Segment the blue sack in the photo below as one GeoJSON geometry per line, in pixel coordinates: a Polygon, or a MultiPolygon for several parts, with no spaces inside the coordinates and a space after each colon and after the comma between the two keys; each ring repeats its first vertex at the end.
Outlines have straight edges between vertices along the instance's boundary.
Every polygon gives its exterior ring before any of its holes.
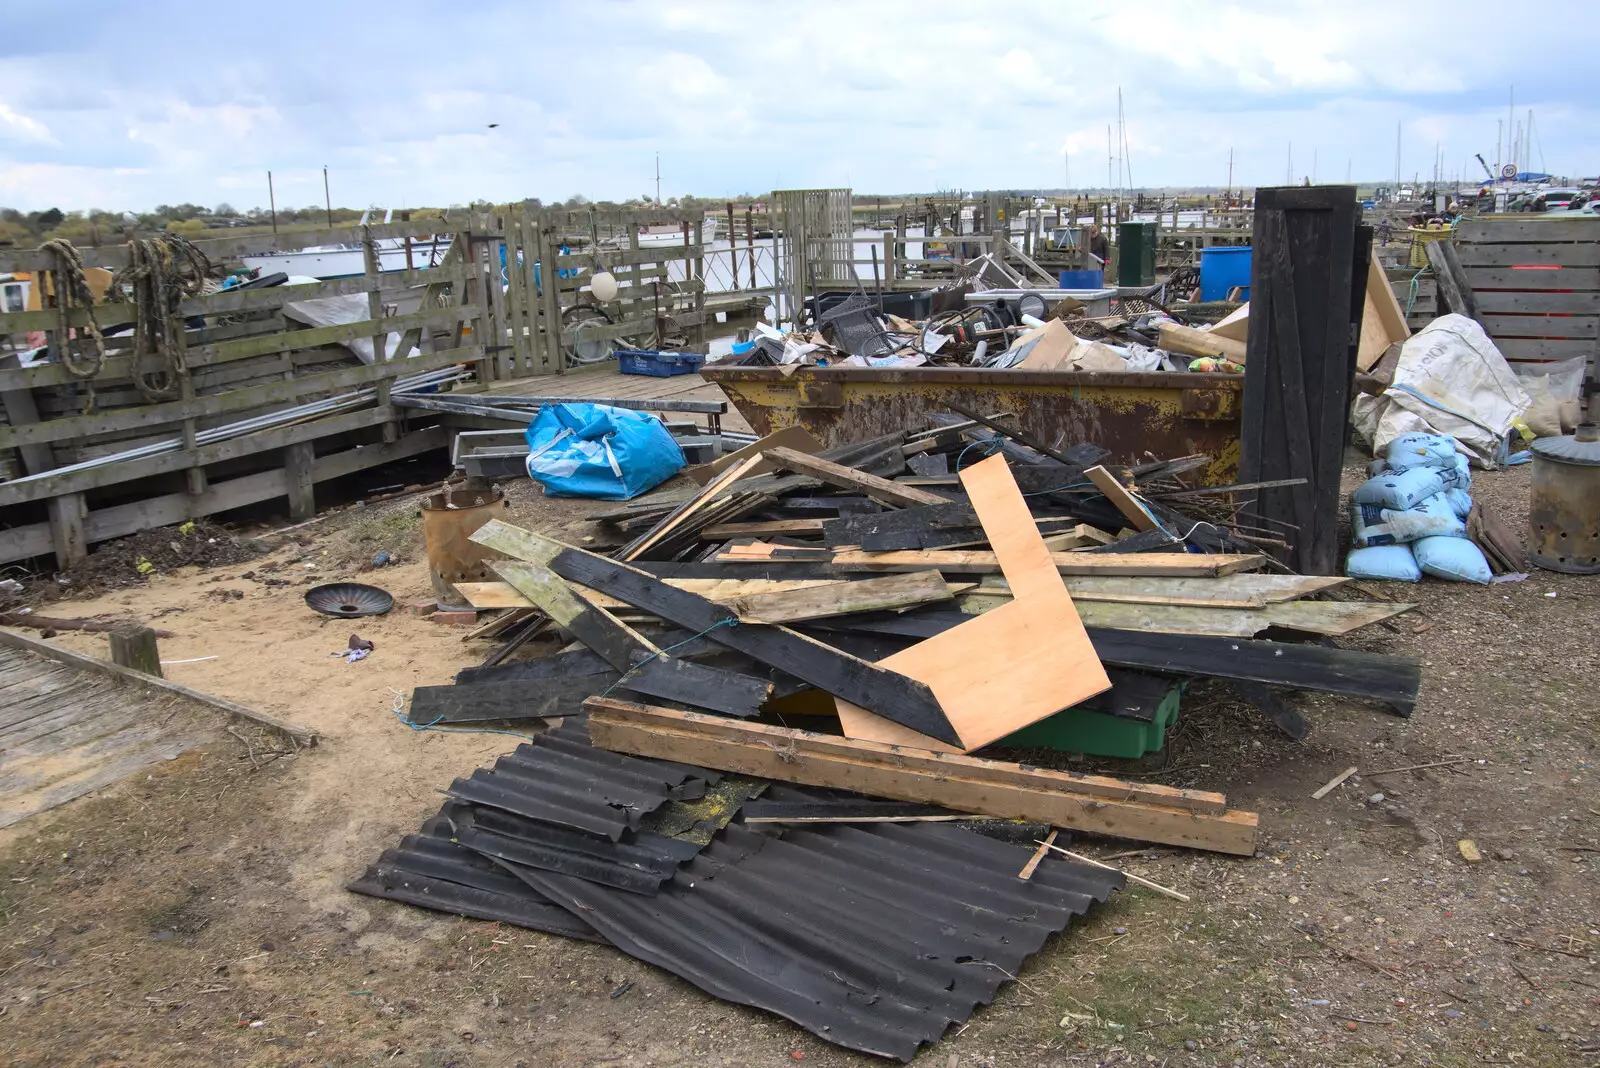
{"type": "Polygon", "coordinates": [[[1444,490],[1444,484],[1439,471],[1431,468],[1417,467],[1396,474],[1391,472],[1375,475],[1355,491],[1352,498],[1358,504],[1379,506],[1386,509],[1402,511],[1414,508],[1422,502],[1444,490]]]}
{"type": "Polygon", "coordinates": [[[1347,556],[1346,574],[1352,578],[1411,582],[1421,582],[1422,572],[1409,545],[1401,544],[1391,544],[1352,549],[1347,556]]]}
{"type": "Polygon", "coordinates": [[[578,402],[543,406],[525,434],[530,449],[526,464],[530,477],[541,483],[548,496],[627,500],[660,484],[686,466],[683,453],[661,421],[649,413],[589,403],[578,402]]]}
{"type": "Polygon", "coordinates": [[[1417,540],[1412,547],[1416,562],[1423,572],[1438,578],[1482,584],[1489,584],[1492,580],[1492,572],[1483,553],[1472,541],[1457,537],[1428,537],[1417,540]]]}

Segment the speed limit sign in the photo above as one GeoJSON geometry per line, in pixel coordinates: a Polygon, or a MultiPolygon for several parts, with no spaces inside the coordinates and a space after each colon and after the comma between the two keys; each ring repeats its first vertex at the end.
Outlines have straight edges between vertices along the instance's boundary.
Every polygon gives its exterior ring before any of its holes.
{"type": "Polygon", "coordinates": [[[1501,171],[1501,176],[1508,179],[1513,178],[1517,175],[1518,169],[1516,165],[1512,163],[1507,163],[1502,166],[1501,171]]]}

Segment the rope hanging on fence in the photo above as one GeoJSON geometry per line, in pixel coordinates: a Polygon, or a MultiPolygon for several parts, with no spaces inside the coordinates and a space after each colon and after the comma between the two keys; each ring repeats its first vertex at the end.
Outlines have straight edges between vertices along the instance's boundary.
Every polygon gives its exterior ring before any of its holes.
{"type": "MultiPolygon", "coordinates": [[[[63,325],[57,340],[58,357],[70,374],[79,379],[93,379],[103,367],[106,356],[106,346],[94,312],[94,298],[86,279],[82,254],[69,240],[55,239],[41,244],[39,251],[53,253],[56,259],[55,278],[56,299],[63,325]],[[75,340],[66,326],[68,312],[74,305],[84,307],[87,323],[75,340]],[[87,349],[87,362],[79,362],[87,349]]],[[[93,392],[91,384],[89,401],[92,406],[93,392]]]]}
{"type": "Polygon", "coordinates": [[[173,398],[189,372],[183,358],[184,321],[179,308],[185,299],[202,294],[213,271],[212,263],[195,245],[177,234],[164,233],[154,237],[131,241],[128,246],[129,263],[113,275],[113,290],[120,293],[124,286],[131,287],[137,312],[133,349],[134,361],[133,381],[148,402],[173,398]],[[140,357],[153,353],[160,357],[160,368],[153,370],[141,366],[140,357]]]}

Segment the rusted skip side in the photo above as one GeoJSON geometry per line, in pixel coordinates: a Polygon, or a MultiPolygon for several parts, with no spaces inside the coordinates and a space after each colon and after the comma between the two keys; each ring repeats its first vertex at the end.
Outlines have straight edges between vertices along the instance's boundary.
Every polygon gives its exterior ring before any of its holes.
{"type": "Polygon", "coordinates": [[[1113,451],[1116,461],[1134,463],[1153,456],[1164,458],[1203,453],[1214,459],[1201,473],[1207,485],[1234,482],[1238,465],[1243,376],[1193,373],[1125,373],[1006,371],[947,369],[802,368],[788,375],[773,367],[706,367],[701,376],[719,385],[753,428],[761,435],[799,423],[829,446],[900,430],[925,428],[927,414],[946,410],[947,401],[984,414],[1006,412],[1019,416],[1021,427],[1054,447],[1091,441],[1113,451]]]}

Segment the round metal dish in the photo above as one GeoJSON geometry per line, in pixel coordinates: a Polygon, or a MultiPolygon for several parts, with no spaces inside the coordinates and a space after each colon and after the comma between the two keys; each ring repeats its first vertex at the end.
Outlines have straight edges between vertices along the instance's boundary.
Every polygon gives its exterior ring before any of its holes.
{"type": "Polygon", "coordinates": [[[305,603],[312,609],[324,615],[343,618],[352,618],[386,614],[393,606],[393,596],[379,587],[356,583],[334,583],[314,587],[305,593],[305,603]]]}

